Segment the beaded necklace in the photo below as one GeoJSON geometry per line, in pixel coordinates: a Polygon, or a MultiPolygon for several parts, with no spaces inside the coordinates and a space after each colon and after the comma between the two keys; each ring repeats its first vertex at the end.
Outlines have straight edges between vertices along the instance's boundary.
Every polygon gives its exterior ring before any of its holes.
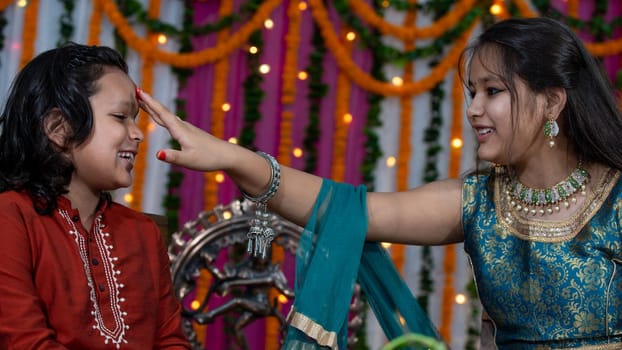
{"type": "Polygon", "coordinates": [[[521,183],[515,174],[509,175],[506,170],[505,177],[507,186],[505,192],[512,207],[527,214],[536,215],[552,214],[560,211],[561,206],[567,209],[572,204],[576,203],[576,193],[579,192],[582,196],[586,196],[586,186],[590,180],[590,175],[582,166],[581,161],[568,177],[555,185],[551,187],[542,189],[536,188],[532,188],[521,183]]]}

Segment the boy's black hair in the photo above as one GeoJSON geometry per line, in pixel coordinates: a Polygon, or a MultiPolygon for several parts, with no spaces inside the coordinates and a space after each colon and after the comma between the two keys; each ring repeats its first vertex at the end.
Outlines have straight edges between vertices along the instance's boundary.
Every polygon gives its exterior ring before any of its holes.
{"type": "Polygon", "coordinates": [[[31,196],[36,211],[41,215],[49,214],[55,209],[57,197],[66,192],[75,167],[63,153],[65,148],[83,143],[91,133],[93,125],[93,114],[89,100],[98,90],[97,81],[103,76],[107,69],[116,68],[128,73],[127,63],[118,52],[110,48],[102,46],[89,46],[73,43],[69,43],[64,46],[46,51],[38,55],[19,72],[11,86],[7,100],[0,118],[0,193],[10,190],[25,191],[31,196]],[[63,149],[49,140],[44,129],[46,117],[59,114],[70,129],[63,149]]]}

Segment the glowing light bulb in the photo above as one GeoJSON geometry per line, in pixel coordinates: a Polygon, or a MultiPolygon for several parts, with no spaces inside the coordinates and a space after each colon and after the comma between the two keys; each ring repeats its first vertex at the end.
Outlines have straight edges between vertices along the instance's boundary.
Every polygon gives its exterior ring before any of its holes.
{"type": "Polygon", "coordinates": [[[288,302],[289,300],[285,295],[281,294],[279,294],[279,296],[277,298],[279,303],[284,304],[288,302]]]}
{"type": "Polygon", "coordinates": [[[393,168],[396,164],[396,157],[392,156],[388,156],[390,157],[387,157],[385,163],[388,168],[393,168]]]}
{"type": "Polygon", "coordinates": [[[270,72],[270,66],[267,64],[261,64],[259,68],[259,72],[263,74],[266,74],[270,72]]]}
{"type": "Polygon", "coordinates": [[[352,122],[353,118],[353,116],[349,113],[345,113],[347,114],[344,114],[343,118],[343,122],[346,124],[350,124],[352,122]]]}
{"type": "Polygon", "coordinates": [[[162,45],[166,44],[168,40],[167,36],[163,34],[159,34],[157,37],[157,40],[160,45],[162,45]]]}
{"type": "Polygon", "coordinates": [[[123,198],[126,203],[128,203],[128,204],[133,202],[134,198],[132,194],[130,193],[126,193],[128,194],[125,194],[123,198]]]}
{"type": "Polygon", "coordinates": [[[293,149],[292,153],[296,158],[300,158],[302,157],[304,153],[302,149],[298,147],[297,147],[293,149]]]}
{"type": "Polygon", "coordinates": [[[467,299],[465,295],[463,294],[456,294],[455,299],[455,301],[456,303],[461,305],[466,303],[467,299]]]}
{"type": "Polygon", "coordinates": [[[461,148],[463,145],[463,140],[460,138],[455,138],[451,140],[451,147],[455,148],[456,149],[461,148]]]}
{"type": "Polygon", "coordinates": [[[503,7],[499,4],[494,4],[489,8],[489,12],[493,15],[497,16],[501,14],[503,11],[503,7]]]}

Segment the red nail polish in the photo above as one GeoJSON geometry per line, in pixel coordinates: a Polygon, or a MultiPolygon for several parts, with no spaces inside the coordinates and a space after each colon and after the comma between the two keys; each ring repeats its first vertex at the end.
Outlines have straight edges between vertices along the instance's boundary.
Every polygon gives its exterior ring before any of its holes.
{"type": "Polygon", "coordinates": [[[165,160],[166,159],[166,155],[164,151],[158,151],[156,154],[157,159],[161,160],[165,160]]]}
{"type": "Polygon", "coordinates": [[[135,96],[138,101],[142,101],[141,100],[140,94],[141,90],[137,85],[135,88],[135,96]]]}

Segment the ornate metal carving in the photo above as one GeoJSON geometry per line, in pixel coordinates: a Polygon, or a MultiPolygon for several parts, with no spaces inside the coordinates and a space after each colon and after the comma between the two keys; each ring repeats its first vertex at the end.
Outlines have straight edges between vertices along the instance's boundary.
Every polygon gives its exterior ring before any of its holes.
{"type": "MultiPolygon", "coordinates": [[[[240,346],[246,343],[242,332],[245,327],[256,320],[271,317],[277,318],[281,326],[281,340],[285,335],[286,327],[284,314],[280,312],[275,300],[269,300],[270,290],[276,290],[282,296],[290,300],[294,299],[293,283],[288,280],[279,264],[273,264],[271,258],[274,245],[281,246],[286,254],[295,255],[302,228],[270,212],[269,222],[275,231],[276,235],[265,258],[248,255],[245,249],[250,221],[254,216],[254,204],[247,200],[235,200],[227,205],[217,205],[212,211],[199,213],[197,218],[186,223],[182,230],[173,234],[169,248],[174,289],[177,297],[182,301],[183,330],[195,350],[206,348],[198,340],[193,324],[209,324],[219,317],[235,316],[233,332],[240,346]],[[210,287],[203,300],[197,300],[201,305],[188,305],[187,298],[196,292],[197,278],[204,271],[210,274],[210,287]],[[231,249],[239,243],[243,252],[233,261],[228,261],[219,267],[215,263],[222,251],[231,249]],[[207,306],[213,298],[221,298],[223,296],[231,296],[218,306],[208,310],[207,306]]],[[[360,290],[357,285],[351,308],[352,312],[349,343],[356,344],[356,333],[363,323],[364,304],[360,299],[360,290]]]]}

